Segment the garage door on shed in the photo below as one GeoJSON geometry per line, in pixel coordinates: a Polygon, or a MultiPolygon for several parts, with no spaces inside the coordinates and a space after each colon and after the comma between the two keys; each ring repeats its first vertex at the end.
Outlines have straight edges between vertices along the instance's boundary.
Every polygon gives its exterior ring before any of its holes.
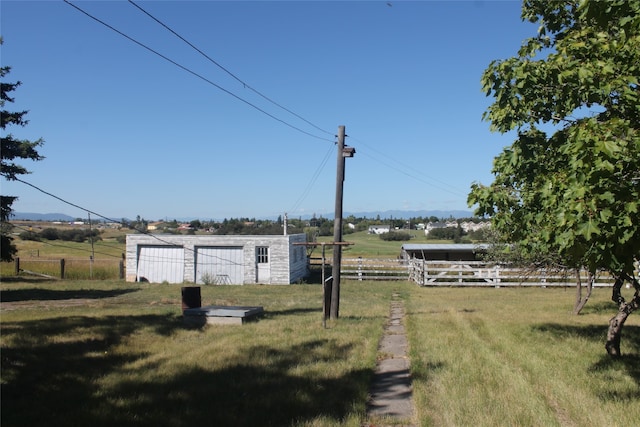
{"type": "Polygon", "coordinates": [[[243,247],[226,247],[196,247],[196,272],[195,282],[202,284],[244,284],[243,251],[243,247]]]}
{"type": "Polygon", "coordinates": [[[173,283],[184,283],[184,248],[175,246],[163,246],[141,245],[138,248],[138,257],[136,279],[139,281],[146,281],[154,283],[160,283],[164,282],[173,283]]]}

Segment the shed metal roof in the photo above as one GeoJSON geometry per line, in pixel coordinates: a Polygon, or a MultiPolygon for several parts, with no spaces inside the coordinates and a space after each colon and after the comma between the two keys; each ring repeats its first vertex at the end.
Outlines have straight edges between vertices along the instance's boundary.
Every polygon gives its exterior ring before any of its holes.
{"type": "Polygon", "coordinates": [[[422,251],[426,252],[433,251],[449,251],[447,252],[462,251],[468,252],[470,251],[485,250],[489,248],[490,244],[404,244],[402,246],[402,250],[409,251],[422,251]]]}

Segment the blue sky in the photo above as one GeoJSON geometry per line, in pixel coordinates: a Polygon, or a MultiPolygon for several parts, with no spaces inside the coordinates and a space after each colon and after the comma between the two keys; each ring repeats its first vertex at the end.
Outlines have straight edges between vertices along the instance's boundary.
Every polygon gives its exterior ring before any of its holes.
{"type": "MultiPolygon", "coordinates": [[[[492,160],[513,137],[492,133],[480,117],[491,101],[481,90],[480,77],[490,61],[513,56],[525,38],[536,34],[536,25],[521,22],[519,1],[358,1],[354,2],[136,1],[137,4],[234,75],[230,75],[127,1],[72,1],[78,7],[191,71],[182,69],[79,12],[64,1],[1,1],[2,64],[13,67],[7,81],[23,81],[12,94],[17,102],[4,106],[12,111],[28,109],[28,127],[6,129],[16,137],[46,140],[40,152],[47,158],[40,162],[22,162],[32,173],[21,178],[65,200],[108,217],[185,218],[273,217],[287,212],[291,217],[333,214],[335,198],[336,156],[335,135],[340,124],[346,126],[347,144],[356,148],[356,156],[346,160],[344,212],[467,209],[466,200],[471,182],[490,183],[492,160]],[[306,122],[262,98],[256,91],[304,118],[306,122]]],[[[59,212],[86,218],[86,213],[26,185],[2,181],[2,194],[20,196],[13,209],[20,212],[59,212]]]]}

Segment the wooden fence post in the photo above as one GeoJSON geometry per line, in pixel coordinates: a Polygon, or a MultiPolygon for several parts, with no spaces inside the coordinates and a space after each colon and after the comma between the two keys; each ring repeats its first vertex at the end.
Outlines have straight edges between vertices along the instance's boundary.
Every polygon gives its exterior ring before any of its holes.
{"type": "Polygon", "coordinates": [[[120,260],[119,263],[119,279],[122,280],[125,278],[124,260],[120,260]]]}
{"type": "Polygon", "coordinates": [[[64,279],[65,275],[65,259],[61,259],[60,262],[60,275],[61,279],[64,279]]]}
{"type": "Polygon", "coordinates": [[[20,259],[21,258],[17,257],[15,259],[15,274],[16,276],[19,275],[20,271],[20,259]]]}

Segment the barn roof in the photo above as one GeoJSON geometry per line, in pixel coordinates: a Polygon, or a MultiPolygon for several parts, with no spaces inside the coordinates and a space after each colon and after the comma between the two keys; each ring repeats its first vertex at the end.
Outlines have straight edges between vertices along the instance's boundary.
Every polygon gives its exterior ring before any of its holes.
{"type": "Polygon", "coordinates": [[[489,244],[406,244],[402,245],[402,251],[421,251],[425,252],[434,251],[440,251],[455,252],[457,251],[472,252],[480,250],[485,250],[489,248],[489,244]]]}

